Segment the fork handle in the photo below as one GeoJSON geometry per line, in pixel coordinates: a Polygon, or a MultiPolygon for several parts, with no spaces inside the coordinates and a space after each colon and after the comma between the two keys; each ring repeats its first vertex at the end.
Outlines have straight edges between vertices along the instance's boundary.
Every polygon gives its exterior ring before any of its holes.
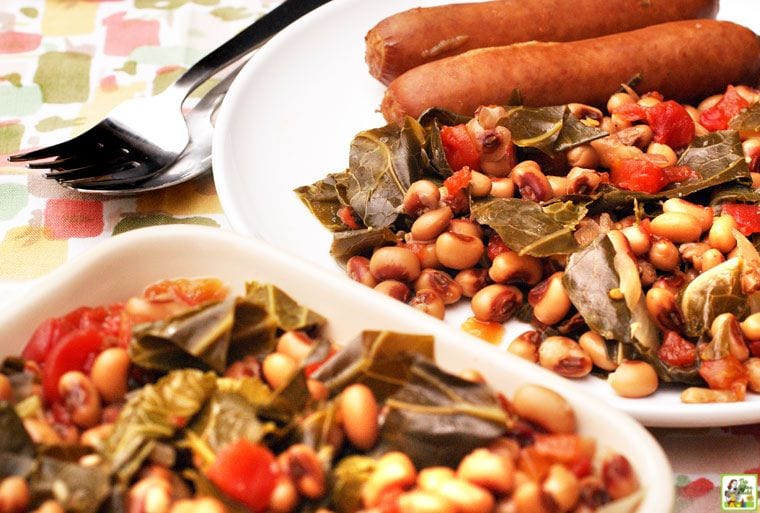
{"type": "Polygon", "coordinates": [[[220,70],[259,47],[277,33],[301,17],[331,0],[285,0],[277,7],[258,19],[231,39],[221,45],[189,68],[172,86],[173,93],[181,94],[184,99],[193,90],[220,70]]]}

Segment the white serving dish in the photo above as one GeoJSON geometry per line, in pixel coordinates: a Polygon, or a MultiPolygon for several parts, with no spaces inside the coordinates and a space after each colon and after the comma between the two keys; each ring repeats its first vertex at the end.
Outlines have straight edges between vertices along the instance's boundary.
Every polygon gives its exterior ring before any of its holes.
{"type": "Polygon", "coordinates": [[[599,447],[608,447],[623,454],[630,460],[647,493],[637,511],[643,513],[669,513],[674,499],[674,483],[671,468],[664,453],[649,432],[627,415],[586,394],[572,383],[470,336],[452,329],[446,324],[348,280],[337,278],[304,261],[258,242],[219,229],[190,226],[166,226],[140,229],[113,237],[29,286],[0,316],[1,355],[18,354],[37,324],[49,317],[63,314],[80,305],[97,305],[120,301],[140,292],[146,285],[164,278],[214,276],[226,281],[236,293],[242,291],[245,281],[255,280],[275,284],[300,302],[325,316],[329,322],[328,334],[338,343],[348,341],[364,329],[383,329],[433,335],[436,341],[436,361],[451,372],[475,367],[490,383],[510,396],[517,386],[527,382],[541,384],[560,392],[575,408],[581,433],[598,439],[599,447]]]}
{"type": "MultiPolygon", "coordinates": [[[[364,59],[364,34],[385,16],[408,8],[446,3],[446,0],[333,0],[285,29],[257,52],[235,80],[220,110],[215,133],[213,159],[214,178],[224,211],[234,231],[260,238],[273,246],[310,261],[337,275],[346,275],[328,254],[333,235],[316,220],[293,192],[294,187],[312,183],[329,173],[341,171],[348,165],[349,144],[358,131],[385,125],[379,107],[385,87],[369,75],[364,59]]],[[[663,386],[653,395],[638,400],[618,397],[604,379],[588,376],[575,382],[591,393],[633,416],[645,425],[655,427],[705,427],[760,423],[760,394],[748,394],[745,401],[732,403],[688,404],[681,402],[680,393],[686,386],[663,386]]],[[[760,13],[755,0],[722,0],[717,18],[742,24],[760,33],[760,13]]],[[[447,308],[446,321],[456,328],[472,314],[467,301],[447,308]]],[[[516,321],[509,321],[503,339],[505,344],[530,327],[516,321]]]]}

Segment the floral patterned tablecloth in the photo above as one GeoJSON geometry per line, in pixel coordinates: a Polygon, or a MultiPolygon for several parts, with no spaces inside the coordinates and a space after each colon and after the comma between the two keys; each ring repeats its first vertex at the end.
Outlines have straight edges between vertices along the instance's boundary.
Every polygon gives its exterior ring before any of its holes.
{"type": "MultiPolygon", "coordinates": [[[[16,151],[46,145],[66,139],[93,125],[117,104],[132,96],[157,94],[171,83],[185,68],[281,0],[1,0],[0,5],[0,231],[0,301],[11,301],[19,287],[39,278],[104,239],[137,227],[165,223],[195,223],[228,228],[210,175],[169,189],[132,197],[112,198],[78,195],[20,166],[7,163],[3,157],[16,151]]],[[[668,453],[675,473],[677,497],[674,512],[696,513],[720,511],[719,487],[720,473],[760,473],[760,425],[719,429],[657,429],[652,431],[668,453]]]]}

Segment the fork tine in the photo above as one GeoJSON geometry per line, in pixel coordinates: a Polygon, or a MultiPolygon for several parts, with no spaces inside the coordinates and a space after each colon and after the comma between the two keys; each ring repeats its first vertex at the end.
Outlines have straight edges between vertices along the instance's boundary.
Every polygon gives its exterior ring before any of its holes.
{"type": "Polygon", "coordinates": [[[120,159],[113,161],[93,161],[87,162],[80,166],[64,169],[54,169],[49,172],[44,174],[44,178],[52,178],[58,181],[72,179],[84,179],[92,177],[111,174],[114,170],[120,171],[141,165],[131,158],[129,159],[120,159]]]}
{"type": "Polygon", "coordinates": [[[89,187],[93,189],[115,187],[136,183],[149,178],[162,170],[152,171],[145,171],[146,167],[144,164],[132,161],[123,166],[108,173],[95,176],[56,178],[59,183],[65,186],[74,188],[85,187],[89,187]]]}
{"type": "Polygon", "coordinates": [[[74,146],[77,138],[73,139],[38,149],[12,155],[7,157],[8,161],[13,162],[27,162],[65,155],[67,153],[66,149],[74,146]]]}

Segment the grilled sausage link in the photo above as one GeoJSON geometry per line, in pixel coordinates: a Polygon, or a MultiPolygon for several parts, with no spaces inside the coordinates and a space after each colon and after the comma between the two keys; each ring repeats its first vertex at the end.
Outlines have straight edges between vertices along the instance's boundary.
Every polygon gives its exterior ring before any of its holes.
{"type": "Polygon", "coordinates": [[[524,104],[530,106],[554,105],[575,102],[602,106],[613,92],[636,75],[642,76],[637,88],[639,92],[658,91],[669,99],[687,102],[723,91],[728,84],[757,84],[760,73],[760,39],[751,30],[730,22],[710,20],[687,20],[666,23],[622,33],[571,42],[558,43],[532,42],[478,49],[425,64],[408,71],[393,81],[386,90],[381,107],[385,120],[399,122],[407,115],[416,117],[429,107],[440,107],[470,116],[479,105],[506,104],[515,91],[520,92],[524,104]]]}
{"type": "Polygon", "coordinates": [[[581,2],[564,0],[497,0],[484,2],[455,4],[407,10],[385,18],[366,34],[366,60],[371,74],[385,84],[407,70],[429,61],[458,54],[476,48],[506,45],[533,40],[548,41],[570,41],[626,31],[674,20],[716,17],[719,0],[585,0],[581,2]]]}

